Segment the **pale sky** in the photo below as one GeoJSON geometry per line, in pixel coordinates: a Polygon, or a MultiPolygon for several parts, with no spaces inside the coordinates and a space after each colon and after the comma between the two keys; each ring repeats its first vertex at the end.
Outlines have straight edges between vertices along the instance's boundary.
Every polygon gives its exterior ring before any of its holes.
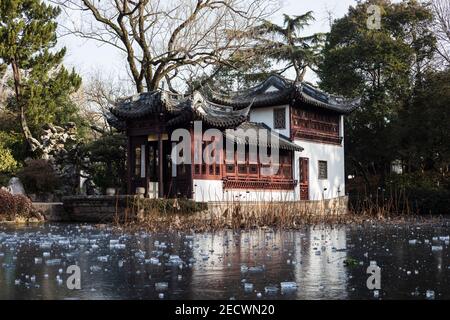
{"type": "MultiPolygon", "coordinates": [[[[86,80],[95,73],[99,73],[119,78],[126,78],[126,61],[124,55],[118,52],[118,50],[108,45],[101,45],[97,42],[90,40],[82,39],[75,36],[67,36],[60,39],[58,45],[67,47],[67,51],[64,63],[68,67],[74,67],[77,72],[86,80]]],[[[281,0],[282,8],[271,20],[277,23],[282,23],[282,13],[293,15],[301,15],[308,11],[313,11],[316,21],[311,24],[310,28],[305,31],[309,34],[320,32],[329,32],[329,21],[328,12],[332,13],[333,18],[340,18],[346,14],[350,5],[355,5],[357,0],[281,0]]],[[[315,82],[316,78],[312,71],[308,71],[305,79],[311,82],[315,82]]]]}

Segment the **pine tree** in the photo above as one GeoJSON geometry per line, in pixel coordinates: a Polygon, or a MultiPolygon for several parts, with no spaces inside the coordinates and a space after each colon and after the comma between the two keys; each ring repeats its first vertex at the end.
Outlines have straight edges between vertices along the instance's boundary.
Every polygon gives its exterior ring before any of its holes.
{"type": "Polygon", "coordinates": [[[252,31],[258,43],[256,47],[263,55],[276,61],[286,63],[283,71],[293,67],[297,75],[295,81],[302,81],[304,77],[307,67],[312,67],[317,64],[318,55],[319,55],[322,43],[324,39],[324,34],[319,33],[308,36],[299,35],[310,23],[314,18],[311,10],[301,16],[291,16],[284,14],[284,18],[283,25],[278,25],[269,21],[265,21],[253,31],[252,31]]]}
{"type": "Polygon", "coordinates": [[[68,120],[67,115],[74,114],[74,107],[70,100],[70,94],[76,91],[81,84],[81,79],[72,69],[71,73],[61,65],[66,49],[54,50],[57,39],[56,32],[57,24],[55,20],[60,13],[60,9],[46,4],[39,0],[0,0],[0,67],[10,67],[12,71],[12,86],[14,90],[13,98],[8,102],[8,107],[15,112],[20,120],[20,126],[26,140],[32,151],[36,151],[39,147],[39,143],[33,136],[45,122],[56,122],[60,120],[68,120]]]}

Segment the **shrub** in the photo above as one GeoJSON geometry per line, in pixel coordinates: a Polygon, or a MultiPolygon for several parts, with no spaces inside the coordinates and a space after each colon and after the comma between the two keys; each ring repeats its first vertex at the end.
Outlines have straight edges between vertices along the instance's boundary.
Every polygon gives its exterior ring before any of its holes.
{"type": "Polygon", "coordinates": [[[28,160],[25,167],[20,170],[17,174],[24,186],[26,191],[29,193],[41,194],[44,193],[50,193],[57,189],[60,183],[57,175],[53,167],[49,161],[45,160],[28,160]]]}
{"type": "Polygon", "coordinates": [[[450,180],[448,176],[432,172],[418,173],[393,174],[387,177],[385,186],[377,188],[374,192],[369,193],[350,191],[350,206],[357,212],[362,212],[373,209],[376,212],[384,211],[387,213],[404,213],[445,215],[450,213],[450,180]]]}
{"type": "Polygon", "coordinates": [[[432,214],[445,215],[450,214],[450,190],[442,189],[434,190],[430,189],[418,188],[412,188],[407,190],[408,200],[413,211],[423,214],[432,214]]]}
{"type": "Polygon", "coordinates": [[[0,190],[0,216],[4,215],[5,216],[10,219],[11,218],[18,215],[26,217],[29,217],[34,211],[31,200],[29,200],[26,196],[22,195],[14,195],[4,190],[0,190]]]}
{"type": "Polygon", "coordinates": [[[27,146],[26,142],[24,142],[22,134],[11,132],[2,131],[0,123],[0,157],[3,157],[3,160],[0,160],[0,167],[4,167],[0,171],[0,172],[9,173],[15,173],[21,164],[27,152],[27,146]]]}
{"type": "Polygon", "coordinates": [[[0,144],[0,172],[12,172],[17,167],[17,163],[13,156],[12,157],[11,151],[0,144]]]}

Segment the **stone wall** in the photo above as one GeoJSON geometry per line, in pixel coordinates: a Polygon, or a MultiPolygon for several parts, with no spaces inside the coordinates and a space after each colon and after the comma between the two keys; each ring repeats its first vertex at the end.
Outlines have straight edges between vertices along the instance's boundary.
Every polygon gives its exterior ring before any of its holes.
{"type": "Polygon", "coordinates": [[[69,216],[68,216],[66,211],[64,210],[63,203],[55,202],[51,203],[37,202],[33,202],[33,207],[38,211],[44,216],[46,221],[57,222],[66,222],[70,221],[69,216]]]}
{"type": "Polygon", "coordinates": [[[127,203],[130,197],[124,196],[72,196],[72,197],[63,197],[63,206],[65,211],[66,211],[70,221],[77,222],[88,222],[101,223],[112,222],[116,219],[124,219],[126,213],[127,203]]]}

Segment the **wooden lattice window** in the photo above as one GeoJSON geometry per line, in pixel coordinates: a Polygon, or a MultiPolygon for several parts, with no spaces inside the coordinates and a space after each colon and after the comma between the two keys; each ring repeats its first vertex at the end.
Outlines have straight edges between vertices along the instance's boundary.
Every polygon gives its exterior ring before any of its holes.
{"type": "Polygon", "coordinates": [[[247,165],[245,164],[238,164],[238,173],[241,174],[247,174],[247,165]]]}
{"type": "Polygon", "coordinates": [[[278,109],[274,109],[274,128],[277,129],[286,129],[286,108],[276,108],[278,109]]]}
{"type": "Polygon", "coordinates": [[[233,164],[227,164],[226,167],[226,172],[229,173],[235,173],[235,165],[233,164]]]}
{"type": "Polygon", "coordinates": [[[318,160],[318,179],[323,180],[327,179],[328,178],[327,161],[318,160]]]}

